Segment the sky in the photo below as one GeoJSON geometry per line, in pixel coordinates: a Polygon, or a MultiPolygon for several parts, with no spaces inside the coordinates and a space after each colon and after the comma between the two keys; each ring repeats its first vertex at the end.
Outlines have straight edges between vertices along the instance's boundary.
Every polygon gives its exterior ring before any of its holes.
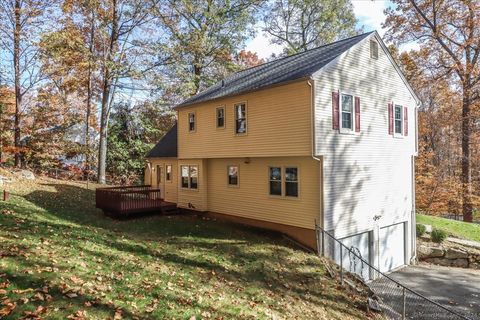
{"type": "MultiPolygon", "coordinates": [[[[382,37],[386,30],[382,28],[381,24],[384,22],[385,18],[384,10],[393,4],[388,0],[352,0],[354,12],[358,20],[358,25],[359,27],[363,26],[365,32],[376,30],[382,37]]],[[[248,42],[246,49],[256,53],[261,58],[269,58],[273,53],[277,54],[281,52],[282,48],[281,46],[270,44],[269,38],[258,27],[256,37],[248,42]]],[[[408,46],[400,49],[409,50],[408,46]]]]}

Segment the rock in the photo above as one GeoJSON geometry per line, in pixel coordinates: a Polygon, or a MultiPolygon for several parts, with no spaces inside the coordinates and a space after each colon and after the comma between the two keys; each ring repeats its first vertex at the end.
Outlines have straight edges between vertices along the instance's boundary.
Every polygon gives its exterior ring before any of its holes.
{"type": "Polygon", "coordinates": [[[425,259],[430,258],[443,257],[445,253],[443,247],[438,247],[422,245],[417,246],[417,252],[419,259],[425,259]]]}
{"type": "Polygon", "coordinates": [[[22,178],[28,180],[35,180],[35,176],[34,173],[28,170],[22,170],[18,172],[17,171],[17,175],[22,178]]]}
{"type": "Polygon", "coordinates": [[[369,297],[368,300],[368,305],[369,309],[378,312],[382,312],[382,309],[377,297],[369,297]]]}
{"type": "Polygon", "coordinates": [[[468,268],[469,265],[468,260],[469,259],[456,259],[452,261],[452,266],[457,267],[468,268]]]}
{"type": "Polygon", "coordinates": [[[443,266],[452,266],[452,264],[453,260],[446,259],[440,258],[429,258],[424,260],[426,261],[426,262],[443,266]]]}
{"type": "Polygon", "coordinates": [[[445,254],[445,258],[448,259],[468,259],[468,252],[464,250],[456,248],[448,248],[445,254]]]}
{"type": "Polygon", "coordinates": [[[432,226],[430,225],[424,225],[425,227],[425,232],[427,233],[431,233],[432,231],[432,226]]]}

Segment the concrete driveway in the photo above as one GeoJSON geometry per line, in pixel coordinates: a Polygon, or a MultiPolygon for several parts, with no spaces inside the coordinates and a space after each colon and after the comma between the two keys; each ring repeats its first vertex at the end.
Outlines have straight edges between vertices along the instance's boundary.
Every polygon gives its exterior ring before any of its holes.
{"type": "MultiPolygon", "coordinates": [[[[390,274],[390,277],[407,287],[436,302],[472,319],[480,319],[480,271],[478,270],[444,267],[426,264],[422,264],[415,266],[409,266],[390,274]]],[[[443,310],[410,293],[406,292],[406,301],[407,317],[414,319],[455,319],[455,316],[447,313],[443,310]]],[[[371,283],[370,286],[375,293],[387,304],[393,306],[390,315],[388,311],[385,313],[392,318],[399,318],[399,313],[403,308],[403,290],[395,287],[392,282],[380,279],[371,283]]]]}

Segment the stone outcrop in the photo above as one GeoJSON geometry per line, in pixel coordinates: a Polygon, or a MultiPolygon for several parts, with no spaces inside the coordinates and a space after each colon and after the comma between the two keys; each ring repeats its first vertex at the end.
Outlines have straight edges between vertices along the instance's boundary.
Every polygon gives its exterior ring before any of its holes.
{"type": "Polygon", "coordinates": [[[419,260],[434,264],[445,266],[467,268],[480,269],[480,250],[473,248],[462,246],[452,242],[447,241],[441,244],[434,243],[425,239],[418,239],[417,246],[417,255],[419,260]]]}

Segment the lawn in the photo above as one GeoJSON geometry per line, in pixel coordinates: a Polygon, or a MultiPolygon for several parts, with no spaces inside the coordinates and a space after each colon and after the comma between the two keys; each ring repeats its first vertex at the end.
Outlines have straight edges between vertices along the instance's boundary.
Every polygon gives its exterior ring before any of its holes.
{"type": "Polygon", "coordinates": [[[473,223],[469,223],[448,219],[432,216],[416,214],[417,223],[432,225],[433,228],[441,229],[445,231],[450,235],[455,237],[469,240],[480,241],[480,224],[473,223]]]}
{"type": "Polygon", "coordinates": [[[289,247],[287,242],[277,235],[251,228],[188,216],[161,217],[154,216],[124,221],[116,221],[106,217],[94,207],[94,191],[86,189],[84,185],[39,178],[36,182],[21,182],[9,187],[12,196],[9,202],[0,202],[0,318],[10,319],[229,319],[365,319],[371,316],[364,311],[366,298],[343,289],[327,275],[321,260],[314,255],[289,247]]]}

